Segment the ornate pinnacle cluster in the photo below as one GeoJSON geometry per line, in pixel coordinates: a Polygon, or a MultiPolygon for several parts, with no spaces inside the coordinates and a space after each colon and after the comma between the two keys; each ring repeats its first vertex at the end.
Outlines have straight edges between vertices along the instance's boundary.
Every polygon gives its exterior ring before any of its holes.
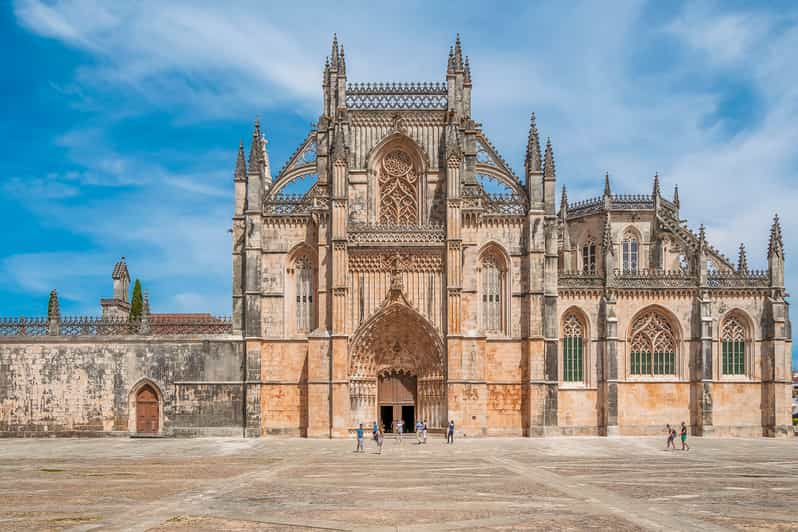
{"type": "MultiPolygon", "coordinates": [[[[453,75],[458,71],[463,71],[465,67],[462,51],[462,48],[459,34],[458,32],[456,39],[455,46],[450,48],[447,69],[447,74],[453,75]]],[[[470,82],[470,72],[466,72],[466,77],[470,82]]]]}
{"type": "Polygon", "coordinates": [[[654,180],[652,197],[655,198],[659,197],[661,194],[660,186],[660,182],[658,173],[659,172],[655,173],[654,180]]]}
{"type": "Polygon", "coordinates": [[[611,196],[611,192],[610,181],[608,172],[605,172],[604,187],[604,189],[603,196],[607,197],[611,196]]]}
{"type": "Polygon", "coordinates": [[[454,51],[454,58],[457,68],[462,69],[464,67],[462,50],[460,36],[458,32],[456,36],[456,41],[454,51]]]}
{"type": "Polygon", "coordinates": [[[342,43],[340,47],[339,69],[339,73],[344,76],[346,75],[346,67],[345,58],[344,47],[342,43]]]}
{"type": "Polygon", "coordinates": [[[699,236],[698,234],[699,242],[699,249],[703,249],[706,245],[706,233],[704,224],[701,224],[699,228],[699,236]]]}
{"type": "Polygon", "coordinates": [[[469,85],[472,83],[471,76],[471,71],[470,66],[469,59],[467,56],[465,59],[465,67],[464,84],[469,85]]]}
{"type": "Polygon", "coordinates": [[[256,118],[253,131],[248,164],[249,172],[255,174],[260,173],[263,162],[263,138],[260,129],[259,120],[256,118]]]}
{"type": "Polygon", "coordinates": [[[739,249],[737,268],[738,273],[744,273],[748,272],[747,256],[744,244],[741,242],[739,249]]]}
{"type": "Polygon", "coordinates": [[[54,288],[50,293],[48,303],[48,311],[47,315],[50,320],[60,318],[60,306],[58,298],[57,292],[54,288]]]}
{"type": "Polygon", "coordinates": [[[538,131],[536,125],[536,118],[534,112],[531,115],[527,147],[526,152],[525,165],[527,174],[541,171],[541,155],[539,137],[538,131]]]}
{"type": "Polygon", "coordinates": [[[674,206],[678,209],[680,206],[679,193],[678,189],[678,185],[675,185],[674,190],[673,198],[673,202],[674,206]]]}
{"type": "Polygon", "coordinates": [[[552,146],[551,139],[547,138],[544,156],[544,178],[555,178],[555,174],[556,172],[552,146]]]}
{"type": "Polygon", "coordinates": [[[777,213],[774,217],[770,233],[768,251],[768,258],[776,256],[784,257],[784,248],[780,223],[778,215],[777,213]]]}
{"type": "Polygon", "coordinates": [[[236,164],[234,176],[234,181],[245,181],[247,171],[244,150],[244,146],[243,141],[240,141],[238,151],[236,164]]]}

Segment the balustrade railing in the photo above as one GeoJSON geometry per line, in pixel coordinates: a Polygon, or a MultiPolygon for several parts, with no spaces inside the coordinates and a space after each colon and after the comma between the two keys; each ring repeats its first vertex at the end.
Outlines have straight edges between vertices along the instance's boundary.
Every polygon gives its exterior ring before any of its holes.
{"type": "Polygon", "coordinates": [[[231,334],[233,330],[231,318],[208,315],[188,316],[152,315],[137,319],[81,316],[50,319],[44,317],[28,318],[0,318],[0,336],[6,337],[59,336],[116,336],[139,335],[181,335],[202,334],[206,335],[231,334]]]}

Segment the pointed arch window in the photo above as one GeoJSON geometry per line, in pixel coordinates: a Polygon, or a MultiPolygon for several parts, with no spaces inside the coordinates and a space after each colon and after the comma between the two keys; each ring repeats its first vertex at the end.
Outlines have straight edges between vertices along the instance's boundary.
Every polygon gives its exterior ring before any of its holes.
{"type": "Polygon", "coordinates": [[[622,249],[623,273],[637,273],[638,269],[638,265],[639,243],[636,235],[630,232],[625,232],[622,244],[622,249]]]}
{"type": "Polygon", "coordinates": [[[491,253],[484,256],[481,263],[481,272],[482,326],[486,332],[503,333],[504,325],[503,307],[506,278],[504,265],[502,260],[491,253]]]}
{"type": "Polygon", "coordinates": [[[735,315],[725,318],[721,332],[722,350],[722,371],[724,375],[745,375],[746,361],[746,329],[740,320],[735,315]]]}
{"type": "Polygon", "coordinates": [[[418,219],[418,175],[409,154],[401,150],[393,150],[382,159],[379,169],[380,202],[379,211],[379,222],[383,224],[394,224],[405,225],[417,223],[418,219]]]}
{"type": "Polygon", "coordinates": [[[675,375],[675,368],[676,338],[672,327],[666,318],[654,311],[650,311],[637,318],[632,326],[630,371],[632,375],[675,375]]]}
{"type": "Polygon", "coordinates": [[[566,382],[583,382],[583,377],[584,333],[585,329],[580,321],[574,313],[567,315],[563,323],[563,380],[566,382]]]}
{"type": "Polygon", "coordinates": [[[596,247],[595,243],[592,239],[588,239],[582,247],[582,270],[583,274],[596,274],[596,247]]]}
{"type": "Polygon", "coordinates": [[[306,255],[296,260],[294,272],[296,287],[296,328],[298,332],[306,332],[312,330],[313,326],[314,311],[313,302],[313,267],[311,261],[306,255]]]}

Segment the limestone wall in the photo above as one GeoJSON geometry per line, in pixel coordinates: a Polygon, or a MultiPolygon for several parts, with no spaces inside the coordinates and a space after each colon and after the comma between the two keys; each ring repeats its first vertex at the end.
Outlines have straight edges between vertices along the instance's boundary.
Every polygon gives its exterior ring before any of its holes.
{"type": "Polygon", "coordinates": [[[241,342],[231,338],[208,339],[194,338],[163,338],[85,337],[51,338],[36,341],[30,338],[9,338],[0,343],[0,436],[79,435],[125,435],[135,431],[134,393],[145,381],[154,388],[160,397],[160,435],[242,435],[244,387],[241,380],[244,363],[241,342]]]}

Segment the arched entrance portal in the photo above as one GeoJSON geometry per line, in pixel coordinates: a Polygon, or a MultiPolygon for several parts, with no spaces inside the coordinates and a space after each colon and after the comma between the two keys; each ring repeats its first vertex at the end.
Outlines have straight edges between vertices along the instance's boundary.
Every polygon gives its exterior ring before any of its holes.
{"type": "Polygon", "coordinates": [[[411,430],[418,419],[422,419],[432,428],[444,427],[446,411],[444,380],[445,368],[444,347],[439,334],[429,321],[411,307],[401,295],[386,301],[378,312],[363,324],[353,336],[350,345],[350,405],[352,416],[352,426],[362,423],[368,427],[375,420],[380,420],[390,431],[394,422],[401,417],[405,420],[406,430],[411,430]]]}
{"type": "Polygon", "coordinates": [[[155,434],[159,432],[159,411],[158,396],[151,386],[147,384],[142,387],[136,394],[136,433],[148,433],[155,434]]]}

